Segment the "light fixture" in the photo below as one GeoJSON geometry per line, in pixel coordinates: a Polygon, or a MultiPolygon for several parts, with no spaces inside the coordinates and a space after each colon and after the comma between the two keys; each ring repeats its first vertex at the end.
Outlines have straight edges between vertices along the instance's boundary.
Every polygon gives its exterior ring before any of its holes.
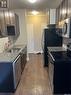
{"type": "Polygon", "coordinates": [[[33,11],[32,12],[33,15],[37,15],[39,12],[35,10],[33,11]]]}
{"type": "Polygon", "coordinates": [[[10,17],[14,17],[14,13],[13,12],[9,12],[9,15],[10,17]]]}
{"type": "Polygon", "coordinates": [[[9,12],[5,11],[7,12],[4,12],[4,16],[7,17],[9,17],[9,12]]]}
{"type": "Polygon", "coordinates": [[[64,8],[62,11],[63,16],[64,15],[66,14],[66,10],[64,8]]]}
{"type": "Polygon", "coordinates": [[[0,0],[0,8],[7,8],[7,0],[0,0]]]}
{"type": "Polygon", "coordinates": [[[31,3],[34,3],[38,0],[27,0],[31,3]]]}
{"type": "Polygon", "coordinates": [[[66,19],[66,23],[70,22],[69,21],[69,19],[66,19]]]}

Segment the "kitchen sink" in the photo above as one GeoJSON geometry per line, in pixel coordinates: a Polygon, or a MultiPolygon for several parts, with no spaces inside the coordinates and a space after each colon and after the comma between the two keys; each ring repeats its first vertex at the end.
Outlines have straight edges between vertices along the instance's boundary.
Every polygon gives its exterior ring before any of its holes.
{"type": "Polygon", "coordinates": [[[15,47],[12,48],[6,51],[11,53],[13,52],[16,53],[20,51],[21,48],[13,48],[15,47]]]}

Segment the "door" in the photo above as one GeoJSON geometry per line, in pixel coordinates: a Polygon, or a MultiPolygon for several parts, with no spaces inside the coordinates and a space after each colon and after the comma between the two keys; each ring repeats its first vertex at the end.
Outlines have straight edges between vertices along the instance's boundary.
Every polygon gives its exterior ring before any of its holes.
{"type": "Polygon", "coordinates": [[[33,28],[33,24],[27,24],[27,52],[30,53],[34,53],[34,39],[33,28]]]}

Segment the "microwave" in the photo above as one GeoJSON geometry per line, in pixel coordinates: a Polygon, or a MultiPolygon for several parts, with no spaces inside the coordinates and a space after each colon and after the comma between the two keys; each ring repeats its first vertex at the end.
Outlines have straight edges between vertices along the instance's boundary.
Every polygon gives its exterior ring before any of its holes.
{"type": "Polygon", "coordinates": [[[70,38],[71,36],[71,18],[69,18],[65,20],[64,21],[62,29],[62,36],[68,38],[70,38]]]}
{"type": "Polygon", "coordinates": [[[7,35],[10,36],[15,36],[15,26],[13,25],[7,25],[7,35]]]}

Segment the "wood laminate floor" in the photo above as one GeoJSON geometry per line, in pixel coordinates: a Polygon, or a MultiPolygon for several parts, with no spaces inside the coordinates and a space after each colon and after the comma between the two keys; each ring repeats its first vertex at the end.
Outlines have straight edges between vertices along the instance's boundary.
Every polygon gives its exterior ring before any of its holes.
{"type": "Polygon", "coordinates": [[[48,76],[47,68],[44,68],[43,64],[44,66],[43,61],[43,56],[40,54],[36,55],[38,54],[31,54],[30,56],[30,60],[28,61],[22,74],[21,80],[19,84],[15,93],[13,94],[7,94],[9,93],[5,94],[0,94],[1,95],[52,95],[50,87],[50,84],[48,76]]]}

